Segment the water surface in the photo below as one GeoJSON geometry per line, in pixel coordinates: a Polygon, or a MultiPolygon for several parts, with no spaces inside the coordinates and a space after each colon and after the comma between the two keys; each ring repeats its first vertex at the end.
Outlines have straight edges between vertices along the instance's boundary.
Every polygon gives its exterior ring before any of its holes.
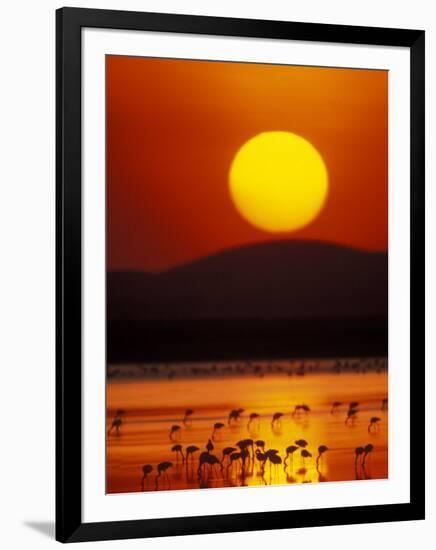
{"type": "MultiPolygon", "coordinates": [[[[154,468],[144,483],[144,490],[165,490],[252,485],[337,481],[386,478],[388,474],[388,413],[380,406],[387,395],[387,372],[384,364],[372,363],[363,369],[358,363],[345,364],[345,368],[339,368],[330,362],[303,369],[299,367],[289,368],[283,363],[274,366],[263,364],[228,371],[227,365],[187,366],[178,371],[169,365],[132,367],[129,371],[114,368],[107,385],[107,426],[109,430],[118,409],[123,410],[119,435],[114,428],[107,438],[107,493],[141,491],[142,465],[149,464],[154,468]],[[215,432],[212,453],[221,461],[223,448],[234,445],[242,439],[265,440],[265,449],[276,449],[283,462],[286,455],[285,448],[304,438],[313,457],[303,459],[300,447],[284,465],[273,465],[268,460],[263,471],[258,460],[247,459],[243,467],[239,459],[230,467],[226,458],[222,466],[206,466],[198,472],[198,458],[213,433],[213,425],[219,421],[225,425],[215,432]],[[200,449],[186,465],[171,449],[176,443],[183,446],[196,445],[200,449]],[[373,445],[363,467],[361,455],[355,462],[355,448],[373,445]],[[156,481],[157,464],[169,460],[174,464],[156,481]],[[354,401],[359,403],[353,421],[345,423],[349,404],[354,401]],[[229,411],[244,408],[239,420],[228,423],[229,411]],[[291,415],[298,404],[308,404],[310,411],[291,415]],[[367,430],[372,416],[380,419],[376,429],[367,430]],[[182,421],[187,408],[194,411],[186,426],[182,421]],[[318,448],[321,444],[329,447],[317,463],[318,448]],[[278,412],[284,413],[282,419],[272,425],[272,416],[278,412]],[[177,424],[182,428],[170,438],[170,428],[177,424]],[[257,413],[260,418],[249,423],[249,413],[257,413]],[[341,403],[332,414],[332,405],[334,401],[341,403]],[[200,369],[194,376],[192,369],[200,369]]],[[[251,456],[255,446],[249,450],[251,456]]]]}

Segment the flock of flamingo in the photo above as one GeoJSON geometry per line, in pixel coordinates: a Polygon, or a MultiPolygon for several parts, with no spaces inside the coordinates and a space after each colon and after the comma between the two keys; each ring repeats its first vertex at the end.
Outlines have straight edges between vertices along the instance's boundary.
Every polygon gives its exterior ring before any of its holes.
{"type": "Polygon", "coordinates": [[[111,365],[108,369],[108,378],[138,377],[157,378],[165,378],[172,380],[178,378],[191,377],[195,378],[199,377],[220,376],[226,377],[235,376],[253,375],[261,378],[271,374],[282,374],[289,377],[322,372],[331,372],[337,374],[346,373],[363,374],[371,372],[381,373],[387,369],[387,362],[385,358],[345,359],[315,361],[306,360],[283,362],[262,362],[247,361],[229,364],[213,364],[194,365],[190,364],[184,365],[178,364],[176,368],[168,363],[152,365],[144,365],[140,364],[122,368],[111,365]]]}
{"type": "MultiPolygon", "coordinates": [[[[195,418],[194,409],[186,409],[180,424],[171,425],[169,432],[169,450],[174,456],[174,461],[168,460],[158,463],[155,467],[151,464],[143,464],[140,482],[140,491],[150,490],[150,476],[154,474],[154,490],[164,487],[170,489],[171,483],[168,470],[183,465],[187,482],[197,481],[200,488],[208,487],[211,480],[221,478],[223,487],[231,480],[241,486],[246,485],[245,481],[248,476],[258,475],[266,485],[266,469],[268,464],[270,481],[279,467],[283,468],[288,482],[295,482],[294,473],[305,476],[309,461],[318,474],[318,481],[326,481],[322,471],[323,454],[333,449],[323,444],[318,446],[316,450],[311,452],[309,444],[305,439],[297,439],[285,449],[282,457],[278,449],[268,448],[264,440],[249,437],[239,440],[232,446],[223,447],[220,457],[214,454],[216,440],[220,437],[220,432],[233,425],[243,426],[246,421],[246,430],[250,436],[259,429],[261,415],[254,412],[244,415],[245,411],[241,408],[230,410],[226,422],[215,422],[211,427],[211,434],[203,449],[195,445],[183,446],[180,442],[182,430],[189,434],[195,418]]],[[[366,470],[369,457],[375,448],[372,443],[354,448],[354,456],[349,459],[353,461],[356,479],[367,479],[368,475],[366,470]]],[[[330,415],[344,414],[344,426],[353,426],[360,411],[358,402],[352,401],[347,404],[337,401],[331,404],[330,415]]],[[[108,431],[108,435],[120,436],[126,413],[124,409],[117,409],[108,431]]],[[[302,403],[295,406],[290,415],[297,420],[308,416],[312,412],[309,405],[302,403]]],[[[281,429],[281,423],[285,413],[275,412],[270,419],[271,430],[274,434],[281,429]]],[[[368,423],[368,435],[377,433],[382,419],[377,416],[370,416],[368,423]]],[[[381,400],[380,411],[386,411],[388,406],[388,398],[381,400]]]]}

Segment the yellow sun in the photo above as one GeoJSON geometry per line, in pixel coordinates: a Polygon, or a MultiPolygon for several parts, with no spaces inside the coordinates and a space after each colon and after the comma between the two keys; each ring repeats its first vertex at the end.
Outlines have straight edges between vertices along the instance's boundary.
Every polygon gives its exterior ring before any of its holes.
{"type": "Polygon", "coordinates": [[[325,202],[328,190],[328,176],[325,164],[320,154],[310,142],[300,136],[293,133],[280,131],[263,132],[247,141],[238,151],[231,165],[229,178],[230,192],[235,205],[242,217],[255,226],[266,231],[275,232],[287,232],[301,228],[311,222],[319,213],[325,202]]]}

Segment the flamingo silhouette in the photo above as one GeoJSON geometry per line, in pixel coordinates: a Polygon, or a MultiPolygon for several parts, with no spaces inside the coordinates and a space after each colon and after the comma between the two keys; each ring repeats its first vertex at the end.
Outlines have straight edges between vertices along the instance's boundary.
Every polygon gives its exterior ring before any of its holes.
{"type": "Polygon", "coordinates": [[[185,457],[183,453],[183,449],[182,445],[178,444],[172,446],[171,451],[176,453],[176,462],[178,463],[179,455],[180,453],[182,460],[182,464],[184,463],[185,459],[185,457]]]}
{"type": "Polygon", "coordinates": [[[310,411],[311,410],[309,406],[306,404],[304,403],[300,404],[296,404],[292,413],[292,417],[294,417],[298,414],[299,416],[301,412],[302,412],[307,415],[310,411]]]}
{"type": "Polygon", "coordinates": [[[255,453],[256,459],[260,462],[261,466],[261,474],[263,475],[265,467],[266,461],[268,458],[269,457],[265,454],[267,453],[261,452],[258,448],[255,453]]]}
{"type": "Polygon", "coordinates": [[[212,443],[211,439],[209,439],[206,445],[207,453],[211,453],[209,452],[213,451],[214,447],[213,443],[212,443]]]}
{"type": "Polygon", "coordinates": [[[225,425],[221,422],[218,422],[214,424],[214,426],[211,438],[212,438],[213,442],[215,440],[215,436],[217,431],[221,430],[225,425]]]}
{"type": "Polygon", "coordinates": [[[277,455],[279,451],[276,449],[269,449],[264,453],[266,456],[268,460],[272,455],[277,455]]]}
{"type": "Polygon", "coordinates": [[[229,469],[229,468],[233,469],[233,463],[237,462],[236,461],[241,459],[241,452],[233,452],[229,457],[229,463],[227,467],[227,472],[229,469]]]}
{"type": "Polygon", "coordinates": [[[245,471],[247,459],[250,457],[250,454],[247,448],[245,447],[243,448],[242,448],[240,452],[242,465],[242,476],[244,479],[245,475],[245,471]]]}
{"type": "Polygon", "coordinates": [[[354,424],[355,419],[358,412],[359,411],[355,408],[350,408],[347,413],[345,423],[345,425],[348,425],[351,419],[351,423],[354,424]]]}
{"type": "Polygon", "coordinates": [[[235,409],[230,412],[228,418],[228,423],[229,425],[233,422],[231,421],[235,422],[239,420],[241,416],[241,415],[244,411],[244,409],[240,408],[239,409],[235,409]]]}
{"type": "Polygon", "coordinates": [[[305,466],[305,460],[312,457],[312,454],[306,449],[302,449],[301,452],[301,456],[303,460],[303,466],[305,466]]]}
{"type": "Polygon", "coordinates": [[[203,466],[208,463],[208,458],[210,453],[208,451],[204,451],[200,453],[199,460],[198,472],[200,476],[200,474],[203,466]]]}
{"type": "Polygon", "coordinates": [[[222,452],[221,468],[222,467],[223,469],[223,464],[227,456],[228,458],[232,453],[236,451],[236,448],[234,447],[225,447],[222,452]]]}
{"type": "Polygon", "coordinates": [[[252,439],[248,438],[246,439],[244,439],[237,442],[236,445],[240,450],[242,452],[243,450],[247,450],[247,453],[250,446],[252,453],[253,457],[254,455],[254,442],[252,439]]]}
{"type": "Polygon", "coordinates": [[[141,481],[141,491],[144,491],[144,486],[146,479],[148,482],[148,478],[147,476],[152,472],[153,468],[153,466],[149,464],[147,464],[142,467],[142,469],[143,475],[141,481]]]}
{"type": "Polygon", "coordinates": [[[193,454],[198,451],[199,451],[199,447],[198,447],[194,445],[189,445],[191,446],[186,447],[186,463],[188,463],[189,456],[191,456],[191,459],[193,462],[194,458],[193,454]]]}
{"type": "Polygon", "coordinates": [[[369,454],[373,451],[374,447],[372,444],[368,444],[364,447],[363,452],[362,465],[363,469],[365,466],[366,460],[369,454]]]}
{"type": "Polygon", "coordinates": [[[378,425],[381,420],[381,418],[377,417],[371,417],[370,422],[368,426],[368,433],[370,433],[374,431],[378,431],[378,425]]]}
{"type": "Polygon", "coordinates": [[[280,425],[281,421],[281,418],[285,415],[281,412],[277,412],[273,415],[271,423],[271,428],[273,429],[277,426],[275,425],[280,425]]]}
{"type": "Polygon", "coordinates": [[[191,418],[194,412],[193,409],[189,408],[188,407],[185,411],[184,417],[183,419],[183,423],[186,427],[188,424],[188,420],[190,425],[192,421],[192,418],[191,418]]]}
{"type": "Polygon", "coordinates": [[[260,415],[257,413],[251,413],[249,416],[249,420],[247,426],[247,430],[250,430],[251,425],[255,420],[259,421],[260,415]]]}
{"type": "Polygon", "coordinates": [[[170,430],[170,432],[169,436],[170,440],[174,440],[180,433],[181,427],[178,425],[173,425],[170,430]]]}
{"type": "Polygon", "coordinates": [[[361,457],[363,454],[365,452],[363,447],[361,446],[359,446],[355,448],[355,459],[354,463],[356,471],[357,469],[357,465],[359,457],[361,457]]]}
{"type": "Polygon", "coordinates": [[[205,465],[209,465],[209,467],[216,466],[214,465],[218,465],[220,466],[221,464],[218,458],[214,455],[213,455],[206,451],[205,451],[203,452],[202,452],[199,459],[198,476],[198,477],[202,477],[203,469],[205,465]]]}
{"type": "Polygon", "coordinates": [[[286,456],[284,460],[284,465],[286,468],[288,458],[290,458],[292,467],[293,465],[293,455],[295,452],[295,451],[299,449],[299,447],[295,445],[291,445],[286,448],[286,456]]]}
{"type": "Polygon", "coordinates": [[[120,417],[116,417],[112,422],[111,426],[108,431],[108,435],[110,435],[111,431],[115,428],[115,432],[118,437],[120,434],[120,428],[122,424],[122,420],[120,417]]]}
{"type": "Polygon", "coordinates": [[[359,402],[355,401],[351,401],[349,404],[349,410],[353,409],[357,409],[358,405],[359,407],[359,402]]]}
{"type": "Polygon", "coordinates": [[[325,445],[320,445],[318,448],[318,455],[316,459],[316,466],[317,472],[319,469],[319,463],[324,453],[329,450],[327,446],[325,445]]]}
{"type": "Polygon", "coordinates": [[[168,461],[164,461],[164,462],[159,463],[157,467],[157,471],[158,473],[155,479],[155,490],[158,490],[158,481],[162,474],[164,474],[168,481],[168,484],[170,484],[169,477],[167,471],[167,470],[173,466],[173,463],[168,461]]]}
{"type": "Polygon", "coordinates": [[[305,448],[308,444],[308,442],[307,441],[303,439],[300,439],[295,441],[295,444],[299,447],[305,448]]]}
{"type": "Polygon", "coordinates": [[[300,409],[306,414],[307,414],[311,411],[310,407],[306,404],[304,404],[304,403],[300,405],[300,409]]]}
{"type": "Polygon", "coordinates": [[[256,440],[255,443],[256,447],[263,450],[264,452],[265,448],[265,441],[261,440],[256,440]]]}
{"type": "Polygon", "coordinates": [[[292,417],[294,417],[298,414],[297,413],[299,414],[301,410],[301,405],[297,404],[299,405],[295,405],[294,409],[292,413],[292,417]]]}
{"type": "Polygon", "coordinates": [[[334,414],[336,413],[338,408],[342,405],[342,402],[338,401],[334,401],[331,408],[330,414],[334,414]]]}
{"type": "Polygon", "coordinates": [[[270,462],[270,466],[271,464],[274,465],[276,467],[282,464],[282,460],[280,456],[279,455],[275,453],[270,453],[272,454],[269,454],[268,458],[270,462]]]}
{"type": "Polygon", "coordinates": [[[217,456],[210,454],[209,453],[208,463],[209,465],[214,467],[218,465],[218,466],[222,466],[221,465],[220,461],[217,456]]]}

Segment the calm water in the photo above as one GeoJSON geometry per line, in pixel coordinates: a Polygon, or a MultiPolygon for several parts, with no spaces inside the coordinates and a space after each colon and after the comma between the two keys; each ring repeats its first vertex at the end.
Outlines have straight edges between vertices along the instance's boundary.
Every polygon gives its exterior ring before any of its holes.
{"type": "Polygon", "coordinates": [[[388,410],[381,410],[382,400],[387,397],[387,371],[383,369],[361,372],[314,372],[301,376],[269,371],[265,375],[239,374],[205,377],[163,377],[159,368],[159,376],[152,378],[134,376],[109,378],[107,386],[107,428],[111,427],[117,409],[124,409],[118,436],[114,428],[107,438],[107,493],[141,491],[142,465],[149,464],[154,468],[144,482],[144,490],[169,490],[208,487],[294,483],[386,478],[388,473],[388,410]],[[205,465],[198,476],[198,458],[213,433],[213,425],[221,421],[225,426],[216,431],[211,452],[221,461],[223,447],[234,446],[241,439],[265,440],[265,449],[275,448],[283,461],[286,454],[285,449],[300,439],[306,440],[312,457],[302,458],[300,448],[288,459],[286,467],[267,462],[262,472],[261,462],[247,458],[244,465],[237,459],[230,467],[226,458],[222,467],[205,465]],[[176,444],[200,447],[188,464],[170,450],[176,444]],[[362,468],[362,454],[355,465],[355,448],[373,444],[362,468]],[[347,411],[352,400],[359,403],[353,422],[345,423],[347,411]],[[169,460],[173,465],[156,480],[157,464],[169,460]],[[228,424],[229,411],[244,408],[239,420],[228,424]],[[304,403],[310,407],[310,412],[291,414],[295,406],[304,403]],[[194,409],[191,420],[184,426],[183,419],[186,408],[194,409]],[[328,449],[316,465],[319,445],[326,445],[328,449]],[[379,417],[377,428],[367,431],[371,417],[379,417]],[[283,413],[281,420],[272,425],[272,418],[275,412],[283,413]],[[170,429],[174,424],[181,427],[170,440],[170,429]],[[332,415],[331,407],[336,400],[342,403],[332,415]],[[248,424],[250,413],[257,413],[260,417],[248,424]]]}

